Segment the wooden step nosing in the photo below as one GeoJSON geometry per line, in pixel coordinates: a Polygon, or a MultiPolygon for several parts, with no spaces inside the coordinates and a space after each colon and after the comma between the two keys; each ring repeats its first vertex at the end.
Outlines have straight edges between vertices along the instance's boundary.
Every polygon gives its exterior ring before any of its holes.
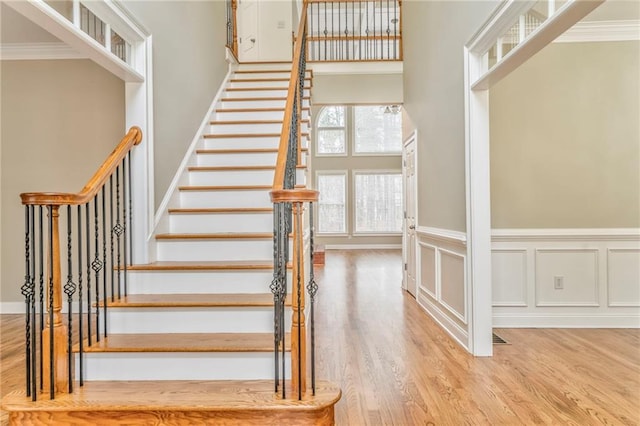
{"type": "MultiPolygon", "coordinates": [[[[257,134],[249,133],[235,133],[233,134],[207,134],[203,135],[203,138],[208,139],[216,139],[237,138],[235,139],[244,138],[250,139],[253,138],[280,138],[282,133],[255,133],[257,134]]],[[[309,138],[309,133],[301,133],[300,136],[309,138]]]]}
{"type": "MultiPolygon", "coordinates": [[[[196,150],[196,154],[202,155],[217,154],[266,154],[277,153],[279,150],[276,148],[249,148],[245,149],[200,149],[196,150]]],[[[304,152],[308,151],[308,148],[304,147],[303,146],[302,151],[304,152]]]]}
{"type": "MultiPolygon", "coordinates": [[[[238,172],[247,171],[271,171],[277,168],[274,166],[190,166],[187,170],[191,172],[229,172],[240,171],[238,172]]],[[[305,165],[297,165],[296,168],[300,170],[301,169],[305,169],[308,167],[305,165]]]]}
{"type": "Polygon", "coordinates": [[[260,208],[190,208],[180,208],[168,209],[168,214],[232,214],[236,215],[249,214],[270,214],[273,212],[273,208],[265,207],[260,208]]]}
{"type": "MultiPolygon", "coordinates": [[[[233,186],[182,186],[178,187],[179,191],[194,191],[192,192],[201,191],[211,192],[218,191],[269,191],[273,189],[273,186],[269,185],[255,185],[233,186]]],[[[305,188],[305,185],[296,185],[295,188],[305,188]]]]}
{"type": "MultiPolygon", "coordinates": [[[[241,98],[222,98],[221,97],[220,102],[234,102],[249,101],[253,102],[258,101],[285,101],[288,99],[285,97],[262,97],[248,98],[250,97],[245,98],[239,97],[241,98]]],[[[303,101],[312,99],[308,96],[302,98],[303,101]]]]}
{"type": "MultiPolygon", "coordinates": [[[[218,113],[235,113],[256,112],[274,112],[285,111],[285,108],[275,107],[269,108],[219,108],[215,110],[218,113]]],[[[310,111],[311,107],[302,107],[302,110],[310,111]]]]}

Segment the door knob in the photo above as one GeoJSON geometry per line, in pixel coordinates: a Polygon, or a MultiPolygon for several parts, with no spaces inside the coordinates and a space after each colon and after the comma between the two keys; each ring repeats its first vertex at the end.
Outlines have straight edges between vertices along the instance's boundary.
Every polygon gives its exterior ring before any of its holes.
{"type": "Polygon", "coordinates": [[[409,229],[414,230],[415,229],[415,225],[411,225],[410,224],[409,229]]]}

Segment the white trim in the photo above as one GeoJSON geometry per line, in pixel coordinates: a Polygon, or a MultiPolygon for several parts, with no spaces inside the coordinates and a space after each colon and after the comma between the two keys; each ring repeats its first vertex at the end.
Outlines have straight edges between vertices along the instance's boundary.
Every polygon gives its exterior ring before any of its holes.
{"type": "Polygon", "coordinates": [[[43,42],[41,43],[4,43],[0,45],[0,60],[50,60],[73,59],[82,59],[87,58],[87,55],[78,52],[63,42],[43,42]]]}
{"type": "Polygon", "coordinates": [[[207,112],[204,117],[189,146],[155,214],[154,221],[154,232],[165,232],[162,227],[166,225],[168,231],[168,218],[167,211],[174,198],[178,196],[177,189],[192,159],[192,157],[205,132],[206,127],[210,125],[215,108],[224,93],[236,67],[234,64],[230,63],[227,73],[212,101],[207,112]]]}
{"type": "Polygon", "coordinates": [[[604,315],[598,314],[591,315],[587,314],[550,314],[546,313],[534,314],[508,313],[493,314],[493,321],[494,327],[501,328],[640,328],[640,317],[636,315],[614,315],[608,314],[604,315]]]}
{"type": "Polygon", "coordinates": [[[439,228],[430,227],[422,226],[416,226],[416,233],[420,236],[422,236],[433,240],[437,240],[455,244],[466,248],[467,240],[467,235],[463,232],[439,228]]]}
{"type": "MultiPolygon", "coordinates": [[[[514,253],[522,255],[522,270],[523,268],[520,285],[520,288],[524,299],[517,301],[496,302],[492,299],[492,307],[521,307],[525,308],[529,306],[527,292],[528,266],[527,257],[528,253],[526,248],[507,248],[501,249],[492,248],[492,258],[494,253],[509,253],[514,254],[514,253]]],[[[495,271],[493,268],[492,273],[495,271]]]]}
{"type": "Polygon", "coordinates": [[[466,256],[462,254],[440,247],[437,249],[439,258],[438,265],[439,274],[438,281],[440,284],[439,288],[441,288],[442,282],[441,274],[442,272],[442,259],[443,255],[453,258],[458,258],[462,260],[463,266],[463,313],[459,312],[443,300],[441,291],[438,291],[438,302],[462,322],[466,325],[468,325],[468,297],[466,271],[466,256]]]}
{"type": "Polygon", "coordinates": [[[464,348],[471,353],[470,342],[470,336],[466,330],[439,309],[440,308],[430,300],[424,294],[420,294],[420,292],[426,292],[419,286],[419,292],[417,296],[419,306],[439,324],[444,331],[448,334],[464,348]]]}
{"type": "Polygon", "coordinates": [[[25,302],[0,302],[0,314],[25,314],[25,302]]]}
{"type": "Polygon", "coordinates": [[[635,41],[640,40],[640,20],[621,20],[619,21],[591,21],[579,22],[557,38],[554,42],[561,43],[584,42],[631,41],[635,41]]]}
{"type": "Polygon", "coordinates": [[[611,301],[611,275],[612,271],[611,262],[611,258],[612,254],[619,253],[640,253],[640,248],[626,247],[608,247],[606,251],[606,260],[605,260],[607,267],[606,279],[607,301],[607,307],[629,307],[636,308],[640,307],[640,303],[616,303],[611,301]]]}
{"type": "Polygon", "coordinates": [[[324,244],[325,250],[357,250],[361,249],[365,250],[377,250],[398,249],[402,249],[402,244],[324,244]]]}
{"type": "MultiPolygon", "coordinates": [[[[71,47],[121,79],[127,82],[144,82],[145,77],[141,72],[141,68],[135,68],[123,61],[63,16],[42,0],[4,2],[9,6],[71,47]]],[[[112,7],[110,1],[107,6],[112,7]]],[[[114,16],[118,14],[114,11],[114,16]]]]}
{"type": "Polygon", "coordinates": [[[534,241],[559,241],[566,242],[589,241],[636,241],[640,242],[640,228],[563,228],[547,229],[542,228],[538,229],[492,229],[492,242],[511,242],[534,241]]]}
{"type": "Polygon", "coordinates": [[[307,69],[313,70],[314,75],[349,74],[403,74],[403,61],[381,61],[379,62],[307,62],[307,69]]]}

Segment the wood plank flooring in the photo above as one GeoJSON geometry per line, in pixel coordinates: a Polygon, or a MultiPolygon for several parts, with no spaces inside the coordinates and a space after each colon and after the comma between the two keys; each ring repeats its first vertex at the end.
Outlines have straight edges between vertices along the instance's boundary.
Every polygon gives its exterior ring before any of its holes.
{"type": "MultiPolygon", "coordinates": [[[[640,425],[640,330],[620,329],[502,329],[495,331],[510,344],[495,346],[493,358],[473,358],[461,348],[426,315],[409,294],[401,290],[401,256],[399,251],[326,251],[326,266],[315,268],[319,288],[316,316],[318,379],[333,381],[342,388],[343,395],[336,407],[336,425],[543,425],[640,425]]],[[[23,324],[21,315],[0,315],[1,367],[0,392],[3,396],[24,386],[23,324]]]]}

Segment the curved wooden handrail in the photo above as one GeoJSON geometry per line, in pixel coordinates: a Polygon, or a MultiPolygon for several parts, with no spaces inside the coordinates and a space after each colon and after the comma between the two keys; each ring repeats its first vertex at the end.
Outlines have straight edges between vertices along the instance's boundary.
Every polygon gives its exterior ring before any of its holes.
{"type": "Polygon", "coordinates": [[[289,83],[282,128],[281,133],[274,177],[273,186],[274,191],[283,189],[284,179],[287,157],[292,114],[296,90],[299,85],[299,67],[304,39],[302,36],[306,28],[308,0],[304,0],[299,26],[294,48],[294,54],[292,64],[291,78],[289,83]]]}
{"type": "Polygon", "coordinates": [[[23,205],[80,205],[86,203],[95,197],[95,196],[125,157],[132,147],[139,144],[142,139],[142,132],[139,127],[135,126],[130,128],[128,132],[109,156],[79,193],[24,193],[20,194],[23,205]]]}
{"type": "Polygon", "coordinates": [[[314,202],[318,201],[319,196],[319,192],[312,189],[301,188],[299,189],[290,189],[272,190],[270,193],[271,201],[274,203],[285,203],[314,202]]]}

